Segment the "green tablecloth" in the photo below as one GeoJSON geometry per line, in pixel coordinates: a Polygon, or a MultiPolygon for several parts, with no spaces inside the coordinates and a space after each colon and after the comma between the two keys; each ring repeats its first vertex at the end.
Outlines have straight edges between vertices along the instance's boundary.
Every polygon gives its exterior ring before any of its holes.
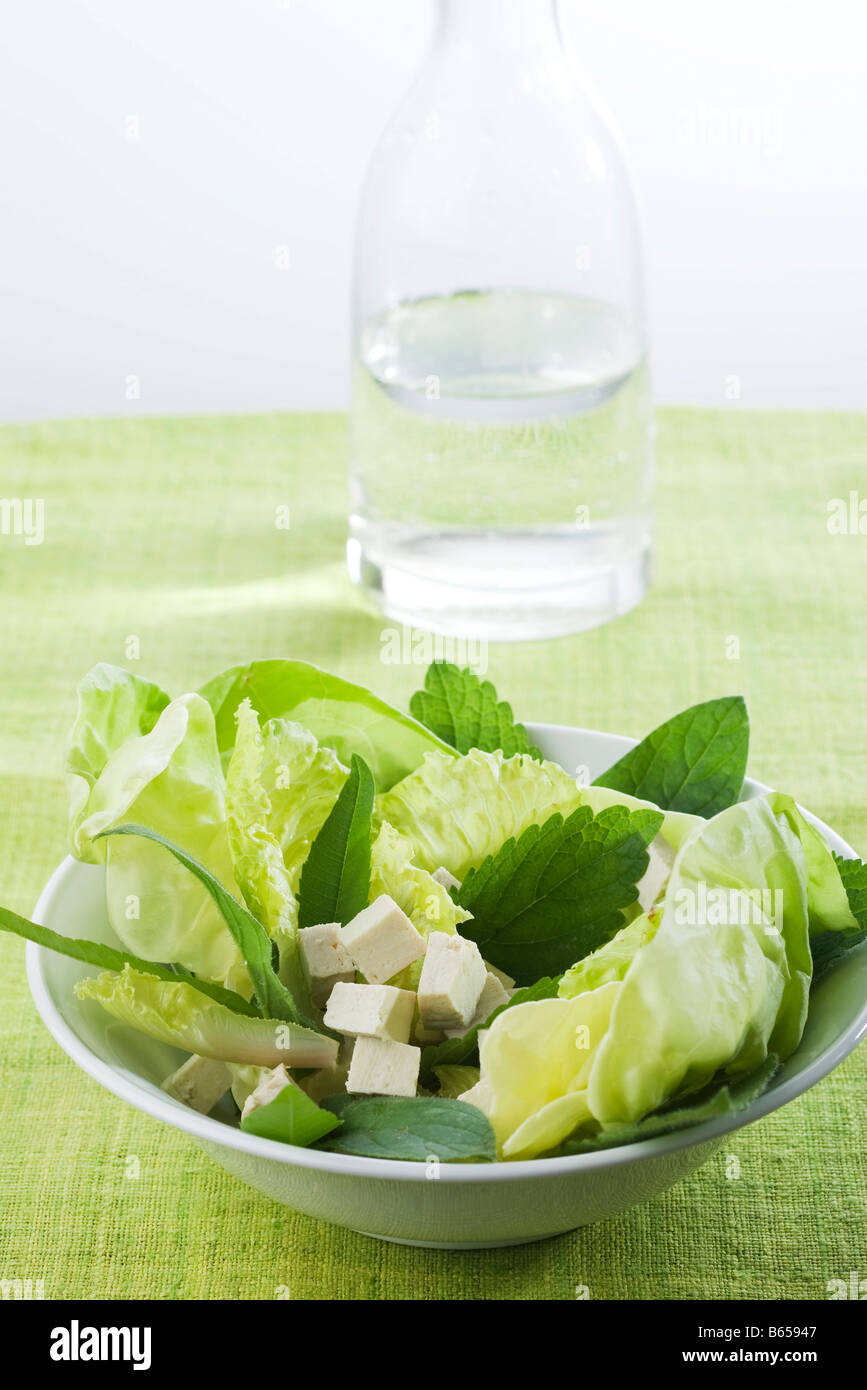
{"type": "MultiPolygon", "coordinates": [[[[580,1283],[596,1298],[824,1297],[827,1280],[867,1271],[866,1048],[800,1100],[731,1139],[703,1170],[656,1199],[615,1219],[538,1245],[478,1253],[428,1252],[383,1244],[295,1215],[228,1177],[188,1139],[115,1100],[68,1061],[41,1026],[27,992],[20,941],[0,939],[0,1279],[44,1279],[46,1297],[269,1298],[287,1284],[295,1298],[570,1299],[580,1283]],[[740,1178],[726,1176],[729,1155],[739,1158],[740,1178]]],[[[382,619],[364,608],[344,575],[344,422],[331,415],[166,421],[124,420],[5,428],[0,434],[0,493],[45,501],[45,541],[40,547],[0,534],[3,659],[0,669],[0,901],[26,913],[66,846],[62,754],[77,678],[97,659],[130,664],[128,638],[139,639],[138,669],[178,694],[222,667],[255,655],[295,655],[323,665],[403,703],[418,682],[419,670],[380,662],[382,619]],[[275,527],[276,508],[289,505],[291,530],[275,527]]],[[[828,500],[867,486],[865,416],[726,412],[666,411],[660,417],[657,580],[647,601],[626,618],[592,633],[547,643],[493,648],[490,674],[522,716],[639,734],[690,702],[727,692],[744,692],[753,721],[752,773],[794,794],[867,853],[867,740],[863,715],[867,657],[864,610],[867,536],[829,534],[828,500]]]]}

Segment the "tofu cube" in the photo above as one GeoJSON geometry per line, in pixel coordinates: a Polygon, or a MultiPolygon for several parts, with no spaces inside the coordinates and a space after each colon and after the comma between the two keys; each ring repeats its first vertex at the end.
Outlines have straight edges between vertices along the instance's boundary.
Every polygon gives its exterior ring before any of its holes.
{"type": "Polygon", "coordinates": [[[321,923],[303,929],[298,933],[303,965],[310,987],[313,1002],[320,1008],[324,1008],[336,982],[354,981],[355,967],[340,937],[340,923],[321,923]]]}
{"type": "Polygon", "coordinates": [[[279,1064],[263,1079],[245,1101],[242,1111],[241,1118],[246,1119],[250,1113],[268,1104],[275,1099],[278,1094],[288,1086],[297,1086],[297,1084],[289,1075],[284,1064],[279,1064]]]}
{"type": "Polygon", "coordinates": [[[460,1101],[473,1105],[487,1115],[491,1108],[491,1097],[489,1085],[485,1079],[480,1079],[472,1088],[456,1097],[460,1101]]]}
{"type": "Polygon", "coordinates": [[[333,988],[324,1017],[325,1026],[349,1036],[366,1036],[393,1040],[404,1043],[408,1042],[417,998],[414,992],[390,986],[337,982],[333,988]]]}
{"type": "Polygon", "coordinates": [[[457,935],[434,932],[430,934],[418,989],[418,1002],[422,1026],[427,1029],[466,1029],[474,1016],[486,981],[486,969],[476,943],[457,935]]]}
{"type": "Polygon", "coordinates": [[[500,982],[507,992],[514,991],[516,981],[505,972],[486,962],[486,969],[488,973],[494,975],[500,982]]]}
{"type": "Polygon", "coordinates": [[[440,866],[431,875],[435,881],[449,891],[460,887],[460,882],[445,866],[440,866]]]}
{"type": "Polygon", "coordinates": [[[231,1086],[232,1076],[227,1066],[220,1060],[193,1055],[162,1083],[161,1089],[199,1113],[208,1114],[231,1086]]]}
{"type": "Polygon", "coordinates": [[[444,1031],[448,1037],[462,1036],[471,1028],[485,1022],[492,1012],[509,1001],[510,995],[497,976],[488,969],[484,985],[477,1004],[474,1016],[467,1028],[448,1029],[444,1031]]]}
{"type": "Polygon", "coordinates": [[[340,930],[340,940],[354,964],[369,983],[382,985],[425,953],[425,940],[396,903],[387,895],[381,895],[340,930]]]}
{"type": "Polygon", "coordinates": [[[389,1039],[360,1036],[355,1041],[346,1087],[347,1093],[373,1094],[399,1096],[415,1096],[420,1065],[421,1051],[418,1047],[389,1039]]]}

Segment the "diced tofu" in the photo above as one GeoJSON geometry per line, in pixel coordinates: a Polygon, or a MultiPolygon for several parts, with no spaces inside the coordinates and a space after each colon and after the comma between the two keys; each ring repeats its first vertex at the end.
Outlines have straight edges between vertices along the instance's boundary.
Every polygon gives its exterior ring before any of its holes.
{"type": "Polygon", "coordinates": [[[371,984],[384,984],[390,979],[425,953],[425,940],[396,903],[387,895],[381,895],[340,930],[340,940],[357,968],[371,984]]]}
{"type": "Polygon", "coordinates": [[[330,1096],[345,1093],[349,1068],[355,1042],[355,1038],[346,1038],[340,1048],[338,1056],[333,1065],[317,1070],[299,1081],[299,1085],[308,1097],[318,1103],[330,1096]]]}
{"type": "Polygon", "coordinates": [[[317,1007],[324,1008],[336,982],[354,981],[355,967],[340,937],[340,923],[333,922],[314,925],[303,929],[298,933],[303,965],[310,987],[312,998],[317,1007]]]}
{"type": "Polygon", "coordinates": [[[471,1088],[457,1097],[459,1101],[473,1105],[484,1113],[489,1115],[491,1104],[491,1098],[489,1085],[483,1078],[471,1088]]]}
{"type": "Polygon", "coordinates": [[[362,1035],[408,1043],[416,1001],[415,992],[390,986],[338,982],[332,991],[324,1017],[325,1026],[350,1036],[362,1035]]]}
{"type": "Polygon", "coordinates": [[[493,974],[500,982],[506,991],[510,991],[514,989],[516,981],[505,972],[486,962],[486,969],[489,974],[493,974]]]}
{"type": "Polygon", "coordinates": [[[348,1093],[374,1094],[415,1097],[420,1064],[421,1051],[418,1047],[392,1040],[360,1036],[355,1041],[346,1088],[348,1093]]]}
{"type": "Polygon", "coordinates": [[[220,1060],[193,1055],[162,1083],[161,1089],[199,1113],[208,1114],[231,1086],[232,1076],[227,1066],[220,1060]]]}
{"type": "Polygon", "coordinates": [[[488,970],[483,988],[476,1007],[475,1015],[468,1026],[455,1029],[446,1029],[445,1032],[448,1037],[462,1036],[471,1028],[485,1022],[492,1012],[509,1001],[510,995],[495,974],[488,970]]]}
{"type": "Polygon", "coordinates": [[[289,1075],[284,1064],[279,1064],[263,1079],[245,1101],[242,1111],[241,1118],[246,1119],[249,1114],[273,1101],[279,1093],[289,1086],[293,1086],[297,1089],[297,1084],[289,1075]]]}
{"type": "Polygon", "coordinates": [[[458,935],[433,931],[429,937],[418,989],[419,1011],[423,1027],[432,1029],[467,1028],[476,1011],[486,979],[485,965],[475,943],[458,935]]]}
{"type": "Polygon", "coordinates": [[[440,866],[431,875],[435,881],[448,890],[460,888],[460,882],[445,866],[440,866]]]}

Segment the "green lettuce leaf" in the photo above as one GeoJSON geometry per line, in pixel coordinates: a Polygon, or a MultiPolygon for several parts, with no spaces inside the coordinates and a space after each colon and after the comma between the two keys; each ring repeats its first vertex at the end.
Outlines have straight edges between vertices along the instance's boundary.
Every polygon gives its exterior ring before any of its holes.
{"type": "Polygon", "coordinates": [[[460,1037],[446,1039],[442,1042],[425,1046],[422,1050],[420,1074],[422,1080],[427,1082],[439,1067],[456,1067],[478,1059],[479,1034],[490,1028],[493,1022],[503,1011],[522,1004],[557,997],[558,979],[542,978],[530,986],[516,990],[507,1003],[500,1005],[482,1022],[460,1037]]]}
{"type": "Polygon", "coordinates": [[[655,933],[659,920],[659,913],[648,913],[636,918],[617,932],[614,937],[571,967],[561,978],[557,994],[562,998],[569,998],[607,983],[623,979],[637,952],[655,933]]]}
{"type": "Polygon", "coordinates": [[[264,1016],[302,1024],[315,1028],[315,1023],[301,1010],[290,992],[280,979],[272,963],[272,943],[264,928],[197,860],[156,832],[140,826],[125,824],[104,832],[107,836],[128,835],[140,836],[159,844],[196,877],[213,899],[240,951],[254,989],[257,1001],[264,1016]]]}
{"type": "Polygon", "coordinates": [[[279,973],[306,1014],[312,1006],[307,982],[302,968],[298,939],[298,892],[303,864],[319,831],[329,815],[347,778],[347,770],[329,748],[320,748],[314,736],[295,722],[279,719],[268,721],[262,730],[251,703],[246,699],[238,709],[237,737],[227,772],[228,833],[234,872],[248,906],[280,949],[279,973]]]}
{"type": "Polygon", "coordinates": [[[538,762],[525,753],[506,759],[501,752],[490,753],[475,750],[458,758],[430,752],[416,770],[378,799],[379,814],[412,842],[418,865],[432,873],[442,865],[460,880],[470,868],[478,868],[488,855],[496,853],[509,839],[520,835],[528,826],[559,812],[566,817],[581,803],[576,782],[553,762],[538,762]]]}
{"type": "Polygon", "coordinates": [[[74,988],[79,999],[95,999],[113,1017],[159,1040],[189,1052],[230,1062],[272,1068],[282,1062],[291,1067],[318,1067],[331,1065],[337,1056],[338,1042],[290,1022],[244,1016],[209,999],[189,982],[170,982],[126,967],[118,974],[105,974],[79,981],[74,988]]]}
{"type": "Polygon", "coordinates": [[[85,812],[90,792],[114,752],[129,740],[150,732],[162,711],[170,702],[169,696],[157,686],[119,667],[99,662],[78,684],[76,717],[67,739],[66,767],[70,786],[70,835],[72,839],[85,812]]]}
{"type": "Polygon", "coordinates": [[[767,1090],[780,1066],[779,1058],[771,1055],[752,1072],[737,1080],[714,1081],[703,1090],[691,1096],[684,1102],[655,1112],[636,1122],[605,1127],[597,1133],[565,1140],[552,1157],[589,1152],[639,1142],[701,1123],[711,1119],[740,1113],[767,1090]]]}
{"type": "Polygon", "coordinates": [[[504,1009],[483,1036],[480,1047],[481,1075],[487,1098],[486,1111],[495,1133],[501,1158],[526,1160],[555,1147],[592,1116],[588,1103],[588,1082],[596,1056],[604,1040],[613,1008],[625,985],[613,982],[571,999],[549,999],[504,1009]]]}
{"type": "Polygon", "coordinates": [[[9,909],[0,907],[0,929],[51,950],[105,971],[121,972],[127,965],[138,971],[142,971],[165,981],[176,982],[181,978],[210,999],[234,1011],[250,1017],[262,1017],[259,1008],[240,995],[211,982],[187,975],[180,966],[156,964],[110,946],[84,939],[63,936],[42,925],[21,917],[9,909]]]}
{"type": "Polygon", "coordinates": [[[597,784],[651,801],[664,810],[680,811],[710,817],[738,801],[743,784],[749,748],[749,721],[743,697],[733,696],[697,704],[659,726],[596,780],[597,784]]]}
{"type": "Polygon", "coordinates": [[[265,660],[232,667],[211,679],[200,692],[214,711],[220,753],[227,760],[235,743],[235,716],[243,700],[249,698],[264,723],[272,719],[290,719],[303,725],[323,745],[333,750],[346,766],[354,752],[363,757],[372,771],[378,790],[386,790],[417,767],[425,753],[435,749],[452,756],[454,751],[410,716],[400,712],[364,688],[301,661],[265,660]]]}
{"type": "Polygon", "coordinates": [[[790,820],[790,798],[762,797],[735,805],[706,823],[680,850],[674,865],[656,934],[639,949],[624,977],[607,1036],[602,1041],[589,1082],[588,1095],[591,1113],[604,1124],[639,1120],[673,1097],[703,1088],[720,1068],[732,1075],[753,1070],[772,1052],[784,1059],[798,1046],[805,1020],[812,963],[809,948],[808,855],[790,820]]]}
{"type": "Polygon", "coordinates": [[[511,839],[477,869],[470,869],[456,893],[457,902],[472,913],[472,920],[464,925],[462,934],[476,942],[484,958],[526,986],[543,975],[555,975],[611,938],[624,922],[624,910],[637,901],[637,886],[648,866],[647,846],[664,820],[660,812],[642,809],[634,812],[615,805],[594,816],[589,807],[580,806],[565,819],[557,813],[540,825],[529,826],[517,840],[511,839]]]}
{"type": "Polygon", "coordinates": [[[480,1072],[478,1067],[462,1065],[444,1065],[434,1069],[434,1074],[439,1085],[437,1094],[444,1098],[456,1099],[477,1084],[480,1079],[480,1072]]]}
{"type": "Polygon", "coordinates": [[[243,960],[212,897],[181,864],[170,861],[158,845],[139,838],[98,839],[102,832],[127,821],[145,827],[182,846],[239,899],[228,844],[224,779],[217,750],[213,716],[208,704],[197,695],[185,695],[167,704],[148,733],[130,737],[112,752],[75,817],[72,836],[73,854],[89,862],[105,862],[108,917],[115,932],[127,949],[146,960],[176,961],[199,975],[249,995],[251,986],[243,960]]]}
{"type": "Polygon", "coordinates": [[[300,875],[298,921],[301,928],[329,922],[337,922],[344,927],[367,905],[371,872],[371,825],[375,791],[372,774],[363,759],[353,753],[349,776],[311,846],[300,875]]]}
{"type": "Polygon", "coordinates": [[[506,758],[518,753],[526,753],[542,762],[542,755],[539,749],[531,745],[524,725],[515,722],[510,704],[499,700],[492,682],[482,680],[469,668],[462,669],[451,663],[440,661],[431,664],[426,673],[423,690],[417,692],[410,698],[410,713],[442,740],[464,755],[474,748],[486,751],[502,750],[506,758]]]}

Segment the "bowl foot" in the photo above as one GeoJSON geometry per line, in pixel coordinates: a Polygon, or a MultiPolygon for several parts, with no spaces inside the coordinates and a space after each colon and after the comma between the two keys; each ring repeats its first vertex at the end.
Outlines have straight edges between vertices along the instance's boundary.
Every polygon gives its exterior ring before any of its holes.
{"type": "Polygon", "coordinates": [[[372,1239],[417,1248],[449,1250],[467,1250],[497,1248],[529,1244],[555,1238],[566,1233],[570,1227],[563,1231],[543,1234],[537,1237],[524,1237],[500,1240],[488,1240],[461,1242],[455,1241],[446,1241],[418,1240],[392,1237],[360,1230],[356,1232],[372,1239]]]}

